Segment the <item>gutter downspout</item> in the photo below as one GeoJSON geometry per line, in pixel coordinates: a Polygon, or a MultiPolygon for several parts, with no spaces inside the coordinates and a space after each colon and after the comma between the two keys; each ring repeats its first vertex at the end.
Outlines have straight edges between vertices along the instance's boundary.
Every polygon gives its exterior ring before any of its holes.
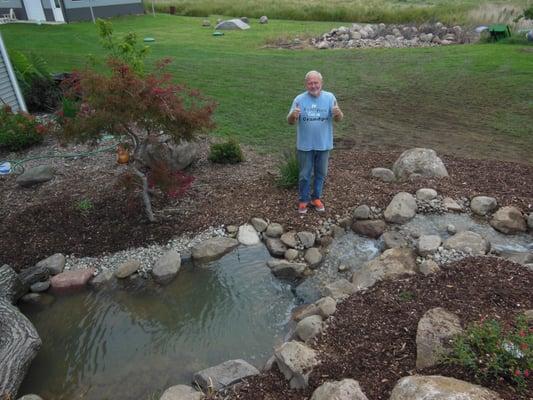
{"type": "Polygon", "coordinates": [[[20,107],[23,112],[28,112],[25,102],[19,87],[18,82],[10,61],[6,48],[3,41],[1,33],[0,34],[0,52],[3,58],[8,74],[13,86],[17,100],[18,100],[20,107]]]}

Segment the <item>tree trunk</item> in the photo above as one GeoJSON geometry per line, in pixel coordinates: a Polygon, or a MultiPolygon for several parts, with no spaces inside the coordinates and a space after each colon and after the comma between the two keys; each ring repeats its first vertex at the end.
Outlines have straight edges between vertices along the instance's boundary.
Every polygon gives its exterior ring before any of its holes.
{"type": "Polygon", "coordinates": [[[148,184],[146,176],[142,172],[133,166],[132,168],[139,177],[142,183],[142,196],[145,212],[150,222],[155,222],[155,217],[152,210],[150,197],[149,194],[148,184]]]}

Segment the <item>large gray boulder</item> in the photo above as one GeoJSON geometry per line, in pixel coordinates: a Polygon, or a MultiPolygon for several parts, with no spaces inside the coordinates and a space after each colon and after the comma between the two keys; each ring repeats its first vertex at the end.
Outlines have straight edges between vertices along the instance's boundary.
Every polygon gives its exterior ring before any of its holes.
{"type": "Polygon", "coordinates": [[[313,315],[305,318],[299,321],[295,329],[296,334],[302,341],[306,342],[317,336],[321,332],[323,328],[322,320],[321,316],[317,315],[313,315]]]}
{"type": "Polygon", "coordinates": [[[182,170],[189,166],[197,157],[199,146],[193,142],[182,141],[179,143],[174,143],[170,137],[166,136],[162,136],[158,141],[148,141],[143,142],[140,148],[138,158],[143,164],[151,168],[158,167],[163,163],[171,168],[171,170],[182,170]]]}
{"type": "Polygon", "coordinates": [[[524,217],[519,209],[513,206],[505,206],[498,209],[491,219],[490,223],[493,228],[505,234],[515,234],[525,232],[527,228],[526,221],[524,217]]]}
{"type": "Polygon", "coordinates": [[[371,176],[374,178],[379,179],[385,182],[391,182],[395,180],[396,179],[393,171],[389,169],[385,168],[377,167],[379,168],[373,168],[371,171],[371,176]]]}
{"type": "Polygon", "coordinates": [[[17,177],[16,182],[19,186],[26,187],[32,186],[49,181],[54,177],[55,172],[54,168],[50,166],[43,165],[28,169],[23,173],[17,177]]]}
{"type": "Polygon", "coordinates": [[[395,223],[402,224],[408,221],[413,218],[416,214],[417,206],[415,198],[409,193],[404,192],[400,192],[394,196],[392,200],[387,207],[384,212],[385,221],[395,223]]]}
{"type": "Polygon", "coordinates": [[[202,393],[187,385],[177,385],[169,388],[165,390],[165,391],[162,395],[159,400],[200,400],[204,397],[203,393],[202,393]]]}
{"type": "Polygon", "coordinates": [[[341,381],[327,382],[317,388],[313,393],[311,400],[369,400],[362,391],[358,381],[351,379],[344,379],[341,381]]]}
{"type": "Polygon", "coordinates": [[[421,148],[413,148],[403,152],[393,165],[393,171],[398,180],[407,180],[411,175],[416,174],[426,177],[445,177],[449,176],[443,162],[437,155],[435,151],[431,149],[421,148]]]}
{"type": "Polygon", "coordinates": [[[181,259],[180,255],[176,250],[172,249],[162,255],[158,260],[154,266],[152,270],[152,274],[155,280],[160,283],[166,283],[173,279],[179,271],[181,267],[181,259]]]}
{"type": "Polygon", "coordinates": [[[206,391],[210,389],[215,390],[219,390],[236,383],[247,377],[259,374],[258,369],[241,359],[227,361],[215,366],[205,369],[194,374],[193,380],[204,390],[206,391]]]}
{"type": "Polygon", "coordinates": [[[233,19],[229,20],[226,20],[222,21],[215,26],[216,31],[217,30],[245,30],[250,28],[250,26],[246,23],[239,19],[233,19]]]}
{"type": "Polygon", "coordinates": [[[483,255],[487,253],[490,249],[490,243],[484,237],[477,233],[470,231],[463,231],[454,235],[449,238],[444,242],[444,246],[449,249],[461,251],[468,254],[475,255],[483,255]]]}
{"type": "Polygon", "coordinates": [[[416,339],[417,351],[416,367],[420,369],[436,365],[439,361],[441,355],[448,353],[451,347],[451,341],[454,335],[461,333],[462,329],[459,318],[454,314],[447,311],[442,308],[433,308],[425,313],[418,323],[416,339]]]}
{"type": "Polygon", "coordinates": [[[408,248],[393,248],[385,251],[380,256],[365,263],[359,270],[355,271],[352,277],[352,283],[358,291],[371,287],[377,282],[383,280],[388,280],[405,275],[411,275],[415,274],[417,270],[415,253],[408,248]]]}
{"type": "Polygon", "coordinates": [[[475,214],[483,216],[488,214],[494,210],[497,206],[497,202],[494,197],[484,196],[477,196],[473,197],[470,203],[470,208],[475,214]]]}
{"type": "Polygon", "coordinates": [[[224,237],[215,237],[202,242],[192,247],[191,251],[193,260],[199,262],[207,262],[215,260],[221,257],[235,248],[239,245],[238,240],[232,238],[224,237]]]}
{"type": "Polygon", "coordinates": [[[288,381],[291,389],[302,389],[308,387],[308,378],[314,367],[319,364],[317,354],[314,350],[299,342],[293,341],[282,344],[274,353],[275,359],[279,369],[288,381]]]}
{"type": "Polygon", "coordinates": [[[440,376],[427,376],[415,375],[401,378],[393,389],[389,400],[472,400],[501,400],[498,394],[480,386],[452,378],[440,376]]]}

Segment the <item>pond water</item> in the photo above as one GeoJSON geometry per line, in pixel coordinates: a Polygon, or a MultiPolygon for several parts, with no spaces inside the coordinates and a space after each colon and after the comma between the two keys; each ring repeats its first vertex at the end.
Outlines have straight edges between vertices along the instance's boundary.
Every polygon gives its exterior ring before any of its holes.
{"type": "Polygon", "coordinates": [[[157,398],[168,386],[191,383],[193,373],[231,359],[242,358],[260,369],[273,352],[273,347],[284,341],[291,310],[297,305],[289,285],[274,278],[266,265],[269,255],[263,245],[250,247],[240,247],[216,262],[203,266],[184,265],[176,278],[169,285],[161,287],[140,278],[126,282],[120,282],[108,290],[88,291],[59,297],[49,306],[20,306],[22,310],[34,324],[42,340],[43,344],[18,394],[36,393],[48,400],[71,399],[104,400],[148,399],[157,398]]]}

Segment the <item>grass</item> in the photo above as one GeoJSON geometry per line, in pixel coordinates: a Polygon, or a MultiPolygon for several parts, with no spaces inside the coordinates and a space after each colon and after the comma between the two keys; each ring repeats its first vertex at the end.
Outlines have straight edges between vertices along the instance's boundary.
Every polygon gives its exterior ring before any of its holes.
{"type": "MultiPolygon", "coordinates": [[[[335,93],[346,118],[337,128],[336,135],[364,147],[376,148],[396,146],[431,146],[444,152],[462,155],[533,161],[533,60],[532,46],[524,42],[517,44],[487,44],[410,49],[334,50],[330,51],[302,50],[295,51],[265,48],[265,44],[280,37],[313,36],[338,27],[340,23],[272,20],[266,25],[259,25],[256,19],[251,21],[252,29],[245,31],[227,31],[223,37],[212,37],[212,29],[201,27],[202,18],[183,17],[158,14],[154,16],[125,17],[112,20],[114,28],[118,35],[134,30],[141,37],[154,37],[148,63],[169,55],[174,61],[170,71],[178,81],[185,82],[217,100],[215,136],[234,136],[242,143],[256,146],[261,151],[277,151],[294,146],[294,127],[287,125],[285,118],[293,97],[303,90],[303,77],[308,70],[317,69],[325,76],[325,89],[335,93]]],[[[0,26],[8,50],[18,50],[27,54],[32,51],[44,57],[53,71],[67,71],[92,63],[102,67],[106,55],[98,42],[95,26],[90,23],[74,23],[60,26],[16,24],[0,26]]],[[[212,23],[218,17],[210,16],[212,23]]]]}
{"type": "MultiPolygon", "coordinates": [[[[483,11],[490,7],[490,10],[498,9],[511,16],[516,16],[518,12],[528,4],[528,0],[519,0],[503,2],[484,0],[364,0],[299,0],[154,0],[155,9],[161,12],[168,12],[171,5],[176,8],[176,13],[181,15],[201,17],[216,14],[233,15],[237,17],[244,16],[258,18],[262,15],[266,15],[270,18],[279,19],[313,21],[377,22],[392,23],[433,21],[440,21],[444,23],[457,24],[482,22],[488,11],[483,11]]],[[[148,0],[145,4],[147,11],[151,11],[152,5],[148,0]]]]}

